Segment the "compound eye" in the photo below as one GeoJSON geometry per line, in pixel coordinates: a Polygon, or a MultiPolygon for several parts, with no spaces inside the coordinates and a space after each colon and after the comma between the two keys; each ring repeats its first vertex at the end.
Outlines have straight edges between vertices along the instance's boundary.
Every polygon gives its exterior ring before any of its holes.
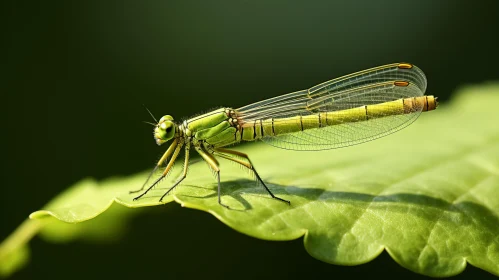
{"type": "MultiPolygon", "coordinates": [[[[165,123],[164,134],[165,139],[171,139],[174,135],[175,132],[174,127],[175,125],[171,122],[169,121],[165,123]]],[[[162,127],[163,129],[163,124],[162,127]]]]}

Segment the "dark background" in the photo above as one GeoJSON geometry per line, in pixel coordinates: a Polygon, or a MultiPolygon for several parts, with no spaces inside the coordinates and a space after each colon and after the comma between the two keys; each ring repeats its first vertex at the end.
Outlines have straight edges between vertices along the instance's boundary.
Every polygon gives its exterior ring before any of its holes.
{"type": "MultiPolygon", "coordinates": [[[[414,63],[424,70],[428,78],[428,93],[436,95],[445,103],[460,85],[498,79],[499,1],[162,1],[4,1],[1,10],[1,83],[3,168],[0,240],[4,238],[33,211],[37,210],[65,188],[88,176],[100,179],[115,175],[128,175],[150,168],[163,150],[153,143],[151,127],[140,122],[150,119],[142,103],[158,116],[171,113],[177,120],[220,106],[238,107],[266,98],[305,88],[338,76],[384,64],[402,61],[414,63]]],[[[96,277],[213,278],[302,278],[307,276],[337,278],[360,276],[422,278],[398,265],[385,253],[369,264],[351,267],[329,265],[314,259],[305,252],[301,239],[288,242],[270,242],[254,239],[235,232],[210,215],[171,204],[161,207],[152,207],[134,219],[124,239],[115,244],[99,244],[76,242],[65,245],[47,243],[35,237],[31,243],[32,259],[27,267],[14,275],[18,278],[59,278],[86,279],[96,277]]],[[[493,278],[490,274],[469,266],[458,278],[493,278]]]]}

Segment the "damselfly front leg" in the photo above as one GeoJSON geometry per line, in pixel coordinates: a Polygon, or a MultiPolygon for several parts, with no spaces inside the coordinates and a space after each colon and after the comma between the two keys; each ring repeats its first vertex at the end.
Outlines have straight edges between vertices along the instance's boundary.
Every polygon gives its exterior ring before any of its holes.
{"type": "Polygon", "coordinates": [[[163,194],[159,201],[161,202],[163,198],[167,195],[179,184],[186,178],[188,169],[189,162],[190,142],[191,144],[190,140],[187,140],[185,146],[185,158],[183,170],[182,174],[176,181],[173,185],[174,186],[170,187],[168,191],[163,194]]]}
{"type": "MultiPolygon", "coordinates": [[[[156,171],[164,162],[174,151],[177,146],[178,142],[178,139],[175,139],[157,163],[155,167],[153,169],[149,174],[146,180],[140,189],[132,191],[129,191],[130,194],[135,193],[142,191],[149,181],[152,176],[156,171]]],[[[165,170],[167,174],[171,168],[171,167],[167,170],[165,170]]]]}
{"type": "MultiPolygon", "coordinates": [[[[183,144],[183,139],[181,139],[178,144],[177,143],[173,153],[173,154],[164,171],[160,177],[144,192],[140,195],[134,198],[133,200],[136,200],[140,198],[146,194],[156,185],[164,178],[165,178],[168,173],[171,169],[175,161],[179,154],[184,143],[183,144]]],[[[174,140],[174,143],[170,146],[169,151],[175,142],[174,140]]],[[[164,154],[167,155],[168,151],[164,154]]],[[[188,155],[188,153],[185,154],[188,155]]]]}

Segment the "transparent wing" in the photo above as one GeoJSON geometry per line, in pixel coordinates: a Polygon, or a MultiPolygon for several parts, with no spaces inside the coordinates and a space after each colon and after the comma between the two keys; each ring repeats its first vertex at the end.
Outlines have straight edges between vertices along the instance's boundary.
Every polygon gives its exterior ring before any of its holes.
{"type": "MultiPolygon", "coordinates": [[[[309,89],[291,93],[255,103],[235,110],[243,123],[251,124],[261,120],[273,120],[275,126],[290,122],[290,117],[316,115],[322,112],[334,112],[383,103],[405,98],[422,96],[426,88],[426,79],[422,71],[415,66],[404,63],[396,63],[369,69],[325,82],[309,89]],[[402,81],[409,82],[408,86],[395,86],[395,81],[402,81]]],[[[335,125],[306,130],[261,138],[264,142],[277,147],[294,150],[319,150],[339,148],[369,141],[390,134],[403,128],[412,123],[421,113],[422,107],[413,107],[411,112],[407,114],[393,115],[368,120],[362,119],[357,120],[350,118],[343,120],[337,118],[335,125]]],[[[295,117],[294,122],[300,122],[295,117]]],[[[392,103],[385,106],[394,106],[392,103]]],[[[390,108],[386,108],[388,112],[390,108]]]]}

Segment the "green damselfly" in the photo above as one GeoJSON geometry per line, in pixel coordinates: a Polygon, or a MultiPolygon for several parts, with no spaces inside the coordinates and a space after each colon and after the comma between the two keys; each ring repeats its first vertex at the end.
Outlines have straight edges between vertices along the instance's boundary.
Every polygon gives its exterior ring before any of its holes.
{"type": "Polygon", "coordinates": [[[165,192],[160,201],[186,178],[191,147],[201,156],[215,173],[218,181],[218,201],[220,205],[227,207],[221,200],[220,169],[217,157],[235,162],[250,170],[272,198],[288,203],[290,202],[274,195],[263,181],[246,154],[225,148],[241,142],[260,140],[276,147],[292,150],[324,150],[349,146],[373,140],[390,134],[407,126],[417,119],[421,112],[433,110],[437,107],[436,97],[424,95],[427,83],[424,73],[417,67],[408,63],[394,63],[358,72],[328,81],[305,90],[297,91],[258,102],[239,108],[222,108],[191,118],[180,123],[175,123],[173,117],[165,115],[155,124],[154,137],[158,145],[174,140],[157,163],[141,189],[133,192],[142,191],[154,173],[163,163],[167,162],[164,172],[148,189],[133,200],[141,198],[168,174],[182,149],[186,150],[183,172],[170,188],[165,192]]]}

